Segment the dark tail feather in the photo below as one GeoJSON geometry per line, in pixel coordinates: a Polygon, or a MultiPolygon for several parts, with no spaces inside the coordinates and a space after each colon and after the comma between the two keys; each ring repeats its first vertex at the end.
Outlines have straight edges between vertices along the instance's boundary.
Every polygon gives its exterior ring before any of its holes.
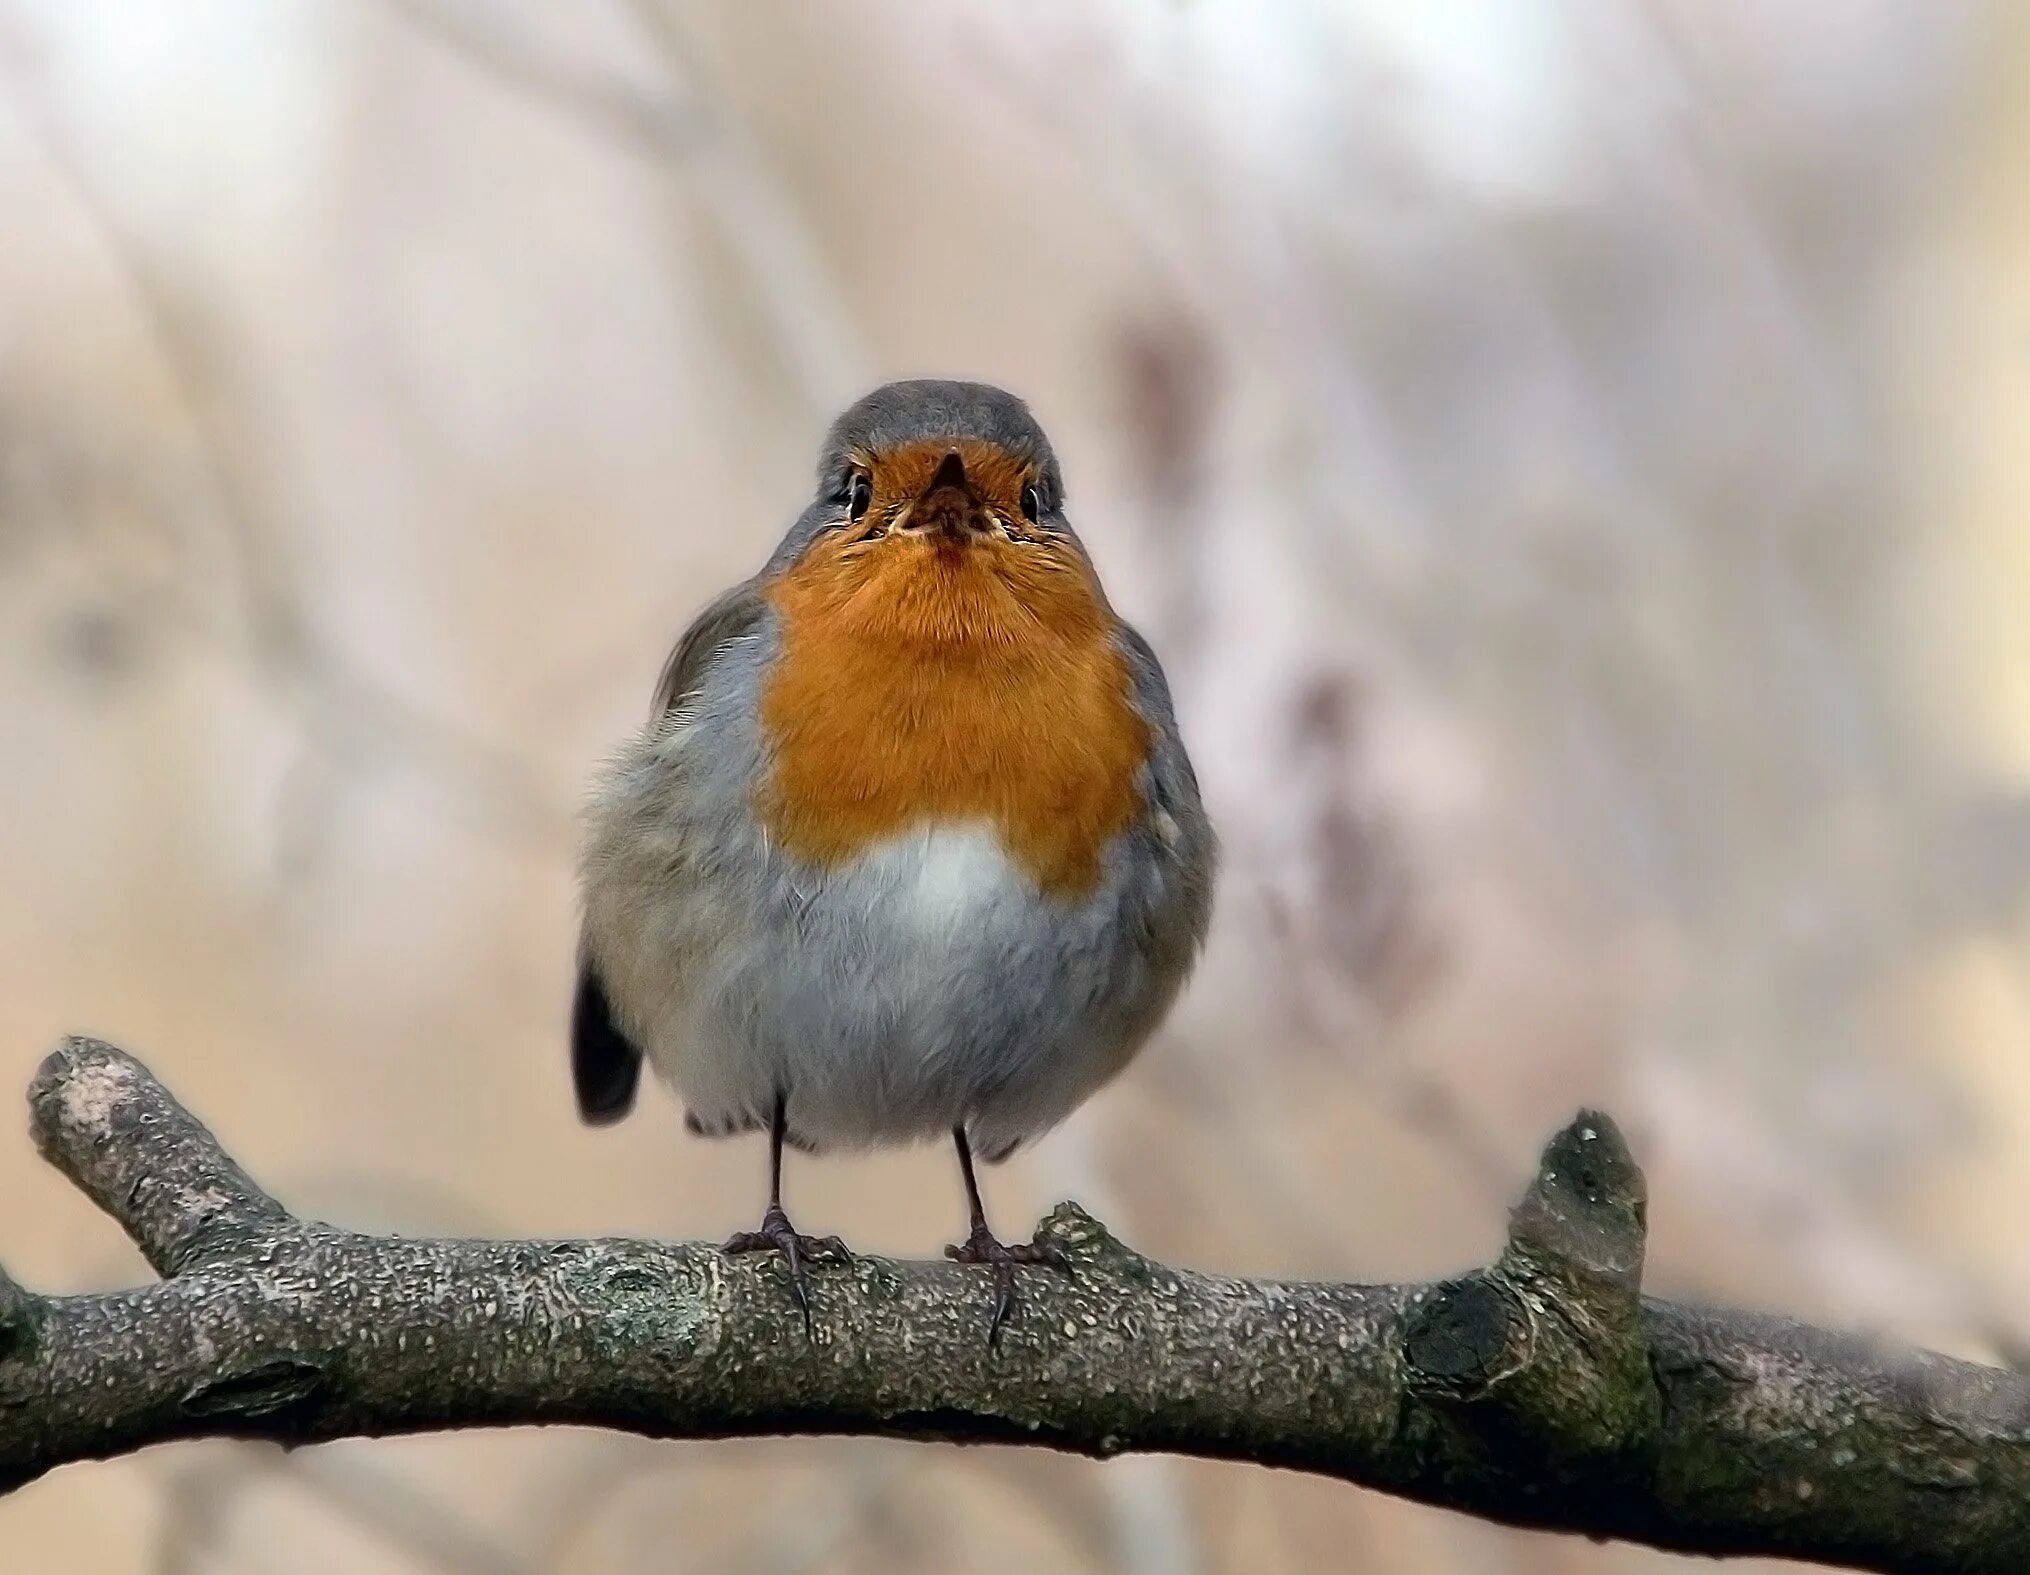
{"type": "Polygon", "coordinates": [[[589,962],[581,965],[571,1025],[572,1069],[579,1111],[587,1125],[604,1126],[622,1119],[632,1108],[640,1076],[642,1053],[614,1024],[604,986],[589,962]]]}

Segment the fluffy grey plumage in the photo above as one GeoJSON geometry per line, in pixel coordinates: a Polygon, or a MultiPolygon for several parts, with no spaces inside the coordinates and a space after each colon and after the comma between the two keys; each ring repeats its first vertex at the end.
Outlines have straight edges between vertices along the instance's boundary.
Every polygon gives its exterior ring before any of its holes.
{"type": "Polygon", "coordinates": [[[1206,930],[1212,893],[1215,845],[1155,654],[1125,623],[1114,630],[1152,746],[1139,778],[1140,808],[1104,849],[1098,883],[1070,899],[1045,891],[1005,848],[993,824],[925,818],[840,864],[796,857],[768,835],[756,803],[772,765],[759,702],[784,634],[766,587],[828,532],[850,526],[853,468],[923,439],[984,439],[1031,467],[1037,529],[1070,540],[1055,456],[1025,405],[997,389],[969,383],[913,382],[878,389],[839,418],[823,445],[818,495],[760,574],[716,599],[678,643],[658,686],[652,721],[607,770],[594,796],[584,854],[583,979],[573,1050],[588,1120],[623,1114],[634,1084],[615,1063],[641,1052],[683,1097],[693,1129],[713,1134],[768,1126],[780,1104],[790,1142],[812,1149],[909,1142],[965,1131],[983,1156],[999,1157],[1061,1120],[1129,1063],[1178,994],[1206,930]]]}

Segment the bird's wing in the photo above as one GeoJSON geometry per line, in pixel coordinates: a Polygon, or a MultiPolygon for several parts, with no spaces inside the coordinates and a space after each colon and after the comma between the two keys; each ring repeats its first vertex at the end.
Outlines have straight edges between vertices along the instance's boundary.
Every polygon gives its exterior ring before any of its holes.
{"type": "MultiPolygon", "coordinates": [[[[624,1117],[632,1107],[639,1081],[643,1053],[614,1021],[606,987],[582,942],[571,1024],[571,1056],[574,1086],[581,1118],[591,1125],[607,1125],[624,1117]]],[[[685,630],[666,661],[658,679],[652,711],[652,726],[679,712],[698,687],[712,658],[730,642],[751,632],[764,614],[765,604],[758,581],[749,580],[718,596],[685,630]]]]}
{"type": "Polygon", "coordinates": [[[1119,624],[1121,641],[1129,663],[1135,704],[1154,733],[1147,777],[1151,828],[1170,856],[1177,929],[1193,952],[1203,942],[1208,927],[1219,856],[1218,840],[1204,808],[1196,775],[1185,749],[1165,675],[1149,643],[1125,622],[1119,624]]]}
{"type": "Polygon", "coordinates": [[[753,631],[767,608],[759,581],[752,578],[733,587],[710,603],[684,632],[663,665],[656,688],[651,717],[661,719],[680,708],[687,697],[694,692],[713,656],[729,643],[753,631]]]}
{"type": "Polygon", "coordinates": [[[1149,765],[1153,801],[1150,808],[1171,815],[1184,839],[1187,858],[1211,860],[1216,854],[1215,844],[1202,807],[1198,782],[1182,741],[1167,681],[1153,649],[1141,634],[1125,622],[1118,623],[1119,635],[1128,660],[1135,704],[1154,734],[1149,765]]]}

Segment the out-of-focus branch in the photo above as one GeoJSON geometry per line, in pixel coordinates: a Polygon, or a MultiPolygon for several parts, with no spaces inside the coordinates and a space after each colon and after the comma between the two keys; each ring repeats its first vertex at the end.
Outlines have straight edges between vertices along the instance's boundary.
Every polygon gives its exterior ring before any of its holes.
{"type": "Polygon", "coordinates": [[[18,1486],[61,1464],[202,1434],[308,1441],[474,1426],[561,1422],[610,1426],[656,1437],[850,1433],[1049,1446],[1098,1456],[1163,1450],[1304,1469],[1505,1522],[1629,1538],[1696,1552],[1802,1556],[1878,1570],[2015,1571],[2030,1565],[2030,1384],[2012,1374],[1924,1353],[1891,1354],[1850,1338],[1758,1315],[1684,1308],[1640,1297],[1646,1203],[1643,1179],[1611,1122],[1586,1112],[1549,1143],[1495,1265],[1438,1285],[1371,1286],[1238,1280],[1177,1270],[1135,1254],[1074,1205],[1061,1205],[1041,1227],[1073,1272],[1033,1276],[1023,1317],[998,1347],[987,1342],[985,1286],[962,1266],[866,1259],[821,1279],[816,1337],[807,1340],[775,1267],[694,1244],[622,1240],[434,1241],[358,1235],[294,1218],[259,1190],[138,1061],[97,1040],[71,1039],[46,1062],[31,1090],[32,1127],[44,1153],[122,1224],[168,1279],[133,1291],[36,1298],[0,1277],[0,1484],[18,1486]]]}
{"type": "MultiPolygon", "coordinates": [[[[422,767],[466,786],[488,815],[479,823],[525,845],[554,849],[568,818],[518,756],[377,680],[317,636],[297,588],[284,532],[264,492],[238,401],[230,397],[217,337],[205,315],[144,244],[130,234],[51,113],[31,101],[22,118],[90,230],[137,315],[139,325],[188,420],[220,530],[250,670],[281,704],[296,711],[332,758],[351,764],[378,755],[422,767]]],[[[204,637],[220,636],[197,593],[172,586],[172,604],[187,628],[204,637]]]]}
{"type": "Polygon", "coordinates": [[[676,17],[657,0],[628,0],[627,12],[650,46],[657,70],[652,85],[565,59],[495,8],[453,0],[384,0],[391,10],[508,88],[554,109],[666,169],[705,214],[737,257],[748,280],[751,305],[770,326],[772,347],[815,419],[825,419],[862,390],[870,362],[828,261],[783,182],[733,118],[710,107],[704,85],[694,79],[676,17]]]}
{"type": "Polygon", "coordinates": [[[503,84],[539,98],[610,133],[646,157],[658,161],[694,150],[706,128],[695,108],[652,85],[639,84],[611,72],[571,61],[479,7],[450,0],[383,0],[396,14],[497,77],[503,84]]]}

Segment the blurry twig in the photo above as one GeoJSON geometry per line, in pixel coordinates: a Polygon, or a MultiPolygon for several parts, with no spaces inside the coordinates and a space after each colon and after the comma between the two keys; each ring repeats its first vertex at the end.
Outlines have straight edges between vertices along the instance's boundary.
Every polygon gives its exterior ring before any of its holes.
{"type": "MultiPolygon", "coordinates": [[[[1825,1180],[1812,1156],[1770,1129],[1759,1114],[1673,1060],[1652,1056],[1639,1060],[1632,1090],[1667,1147],[1666,1162],[1727,1175],[1735,1215],[1744,1196],[1759,1202],[1766,1217],[1761,1226],[1787,1260],[1806,1272],[1830,1302],[1849,1308],[1856,1321],[1935,1331],[1986,1343],[2011,1366],[2029,1341],[2022,1316],[2002,1304],[2001,1299],[1935,1253],[1912,1250],[1863,1218],[1825,1180]]],[[[1708,1228],[1731,1233],[1733,1221],[1707,1217],[1708,1228]]],[[[1710,1203],[1714,1192],[1692,1195],[1710,1203]]]]}
{"type": "Polygon", "coordinates": [[[227,560],[239,583],[238,600],[252,646],[260,657],[285,664],[296,659],[304,638],[272,534],[256,527],[260,512],[253,494],[250,468],[242,462],[237,433],[221,407],[206,338],[197,331],[168,278],[125,229],[48,107],[24,92],[19,117],[75,207],[136,313],[144,336],[186,414],[227,543],[227,560]]]}
{"type": "MultiPolygon", "coordinates": [[[[514,841],[554,850],[568,818],[513,751],[485,740],[371,677],[321,640],[307,616],[245,439],[237,410],[225,399],[212,336],[146,247],[129,235],[49,112],[31,109],[23,117],[133,303],[144,333],[187,415],[219,520],[252,670],[280,703],[301,718],[332,769],[351,770],[377,752],[460,781],[487,810],[490,829],[514,841]]],[[[186,627],[203,638],[219,634],[200,593],[186,574],[177,598],[186,627]]]]}
{"type": "MultiPolygon", "coordinates": [[[[714,105],[715,156],[702,161],[695,170],[697,193],[751,280],[750,297],[772,328],[775,348],[813,419],[823,421],[865,390],[871,361],[855,326],[855,316],[833,269],[788,189],[733,114],[714,105]]],[[[657,50],[671,81],[694,100],[702,101],[709,90],[690,70],[690,53],[672,6],[664,0],[628,0],[629,10],[657,50]]]]}
{"type": "Polygon", "coordinates": [[[869,361],[835,277],[791,196],[731,115],[707,102],[706,89],[692,77],[688,52],[674,16],[654,0],[627,0],[627,10],[654,49],[664,81],[655,89],[560,58],[495,8],[446,0],[381,0],[395,15],[419,28],[510,89],[525,93],[650,158],[702,206],[736,256],[750,284],[750,300],[771,327],[774,350],[814,420],[825,419],[862,389],[869,361]]]}
{"type": "Polygon", "coordinates": [[[657,163],[698,150],[710,133],[706,120],[693,105],[655,86],[636,83],[605,69],[569,60],[514,26],[504,24],[494,8],[461,0],[382,0],[401,19],[443,43],[508,86],[548,102],[657,163]]]}
{"type": "Polygon", "coordinates": [[[354,1454],[330,1453],[283,1455],[265,1446],[239,1446],[226,1455],[205,1460],[170,1476],[165,1487],[169,1513],[157,1549],[158,1575],[204,1575],[217,1567],[216,1537],[235,1504],[265,1480],[285,1480],[428,1567],[445,1575],[532,1575],[543,1567],[503,1548],[461,1523],[461,1518],[439,1499],[421,1492],[410,1475],[383,1468],[354,1454]]]}

